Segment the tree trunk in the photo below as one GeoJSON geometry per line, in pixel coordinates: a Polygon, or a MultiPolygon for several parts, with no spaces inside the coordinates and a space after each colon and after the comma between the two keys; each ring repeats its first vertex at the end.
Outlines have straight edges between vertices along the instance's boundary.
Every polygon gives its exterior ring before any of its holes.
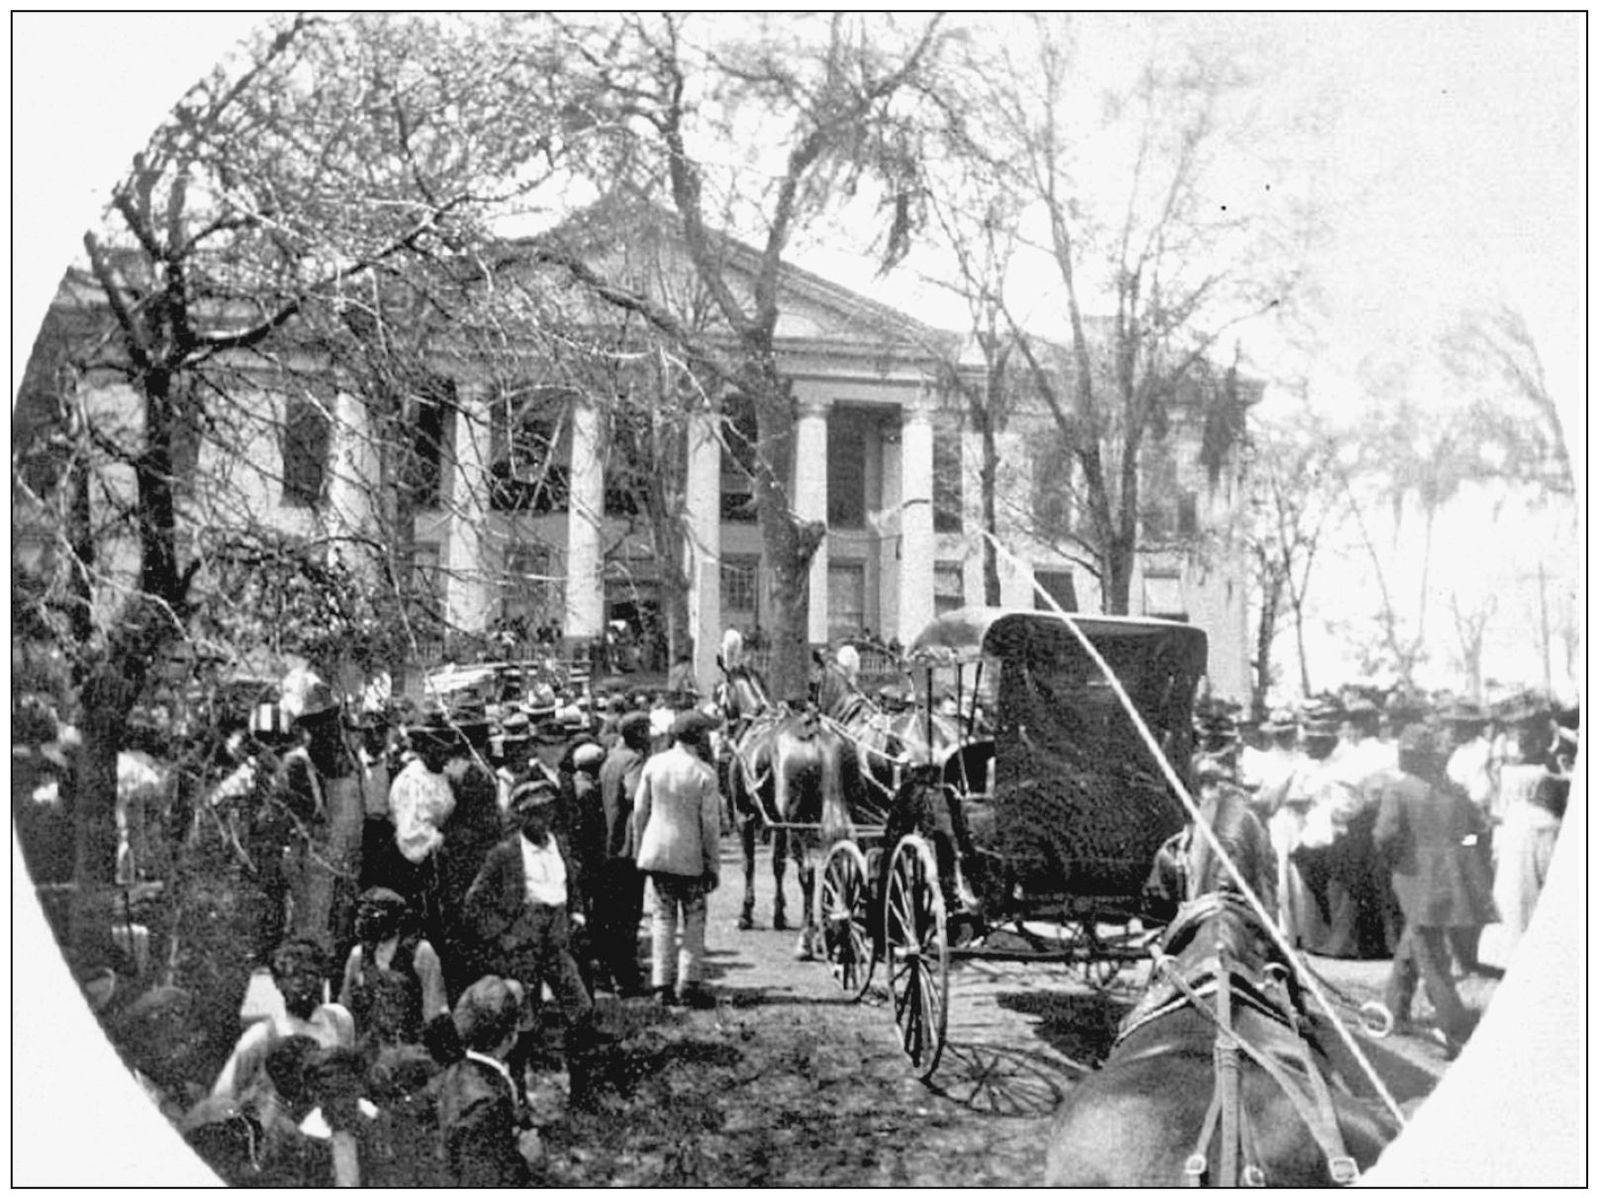
{"type": "Polygon", "coordinates": [[[1130,606],[1129,599],[1135,563],[1132,543],[1126,539],[1118,537],[1112,540],[1104,555],[1105,595],[1104,612],[1111,615],[1128,615],[1130,606]]]}
{"type": "Polygon", "coordinates": [[[139,690],[123,654],[112,651],[95,667],[82,690],[80,725],[82,742],[74,778],[74,887],[69,916],[68,950],[75,969],[106,963],[115,958],[112,934],[116,889],[115,871],[118,840],[116,827],[117,763],[125,727],[139,690]]]}
{"type": "Polygon", "coordinates": [[[1292,599],[1290,604],[1296,638],[1297,658],[1300,672],[1302,697],[1310,699],[1312,692],[1306,644],[1304,635],[1303,602],[1292,599]]]}
{"type": "Polygon", "coordinates": [[[987,535],[983,541],[983,602],[989,606],[998,606],[1001,601],[1002,591],[999,572],[998,552],[995,540],[998,534],[997,513],[997,482],[999,470],[999,459],[996,433],[993,420],[989,418],[980,422],[982,460],[979,475],[983,528],[987,535]]]}
{"type": "Polygon", "coordinates": [[[1251,715],[1258,720],[1264,718],[1266,711],[1266,696],[1271,684],[1272,652],[1276,622],[1282,599],[1283,579],[1274,573],[1268,581],[1259,614],[1256,639],[1255,676],[1250,708],[1251,715]]]}

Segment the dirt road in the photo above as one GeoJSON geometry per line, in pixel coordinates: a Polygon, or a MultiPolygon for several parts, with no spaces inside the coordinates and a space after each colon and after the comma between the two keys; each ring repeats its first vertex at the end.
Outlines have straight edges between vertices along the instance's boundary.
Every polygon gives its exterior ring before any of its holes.
{"type": "MultiPolygon", "coordinates": [[[[1103,993],[1092,988],[1077,973],[1050,966],[967,964],[952,970],[948,1048],[930,1084],[913,1079],[886,1003],[873,995],[857,1004],[841,995],[824,964],[794,961],[797,933],[768,930],[772,890],[767,859],[761,859],[758,910],[764,931],[735,930],[741,885],[739,857],[733,843],[726,850],[721,886],[711,898],[709,983],[720,998],[714,1010],[696,1011],[599,997],[600,1015],[622,1038],[601,1069],[586,1111],[565,1102],[563,1074],[539,1075],[535,1102],[545,1125],[547,1182],[570,1185],[858,1186],[1032,1185],[1040,1181],[1048,1119],[1076,1081],[1102,1059],[1122,1016],[1137,996],[1140,970],[1127,970],[1103,993]]],[[[1371,1053],[1397,1099],[1408,1103],[1429,1091],[1443,1067],[1430,1046],[1399,1037],[1371,1053]]],[[[1342,986],[1363,997],[1381,987],[1388,963],[1344,963],[1342,986]]],[[[789,913],[796,929],[799,899],[789,877],[789,913]]]]}

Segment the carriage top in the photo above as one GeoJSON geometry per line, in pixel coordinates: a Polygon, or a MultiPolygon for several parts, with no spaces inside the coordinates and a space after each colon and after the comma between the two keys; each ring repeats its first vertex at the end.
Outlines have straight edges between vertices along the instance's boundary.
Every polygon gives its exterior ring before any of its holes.
{"type": "Polygon", "coordinates": [[[1202,629],[1175,621],[970,606],[948,613],[929,624],[910,646],[907,660],[914,665],[979,665],[979,676],[972,684],[993,711],[994,776],[989,836],[1027,893],[1138,894],[1160,842],[1183,825],[1184,816],[1159,767],[1106,678],[1067,622],[1072,621],[1110,666],[1174,770],[1187,783],[1191,781],[1192,714],[1195,691],[1206,668],[1207,638],[1202,629]]]}
{"type": "Polygon", "coordinates": [[[1064,615],[1040,610],[979,606],[966,606],[939,616],[924,628],[908,649],[907,659],[920,664],[957,664],[975,661],[985,656],[1021,656],[1045,651],[1057,656],[1080,652],[1080,643],[1065,623],[1069,618],[1103,651],[1104,644],[1126,641],[1172,641],[1197,660],[1195,673],[1203,673],[1207,649],[1206,635],[1201,629],[1178,621],[1138,617],[1068,613],[1064,615]]]}

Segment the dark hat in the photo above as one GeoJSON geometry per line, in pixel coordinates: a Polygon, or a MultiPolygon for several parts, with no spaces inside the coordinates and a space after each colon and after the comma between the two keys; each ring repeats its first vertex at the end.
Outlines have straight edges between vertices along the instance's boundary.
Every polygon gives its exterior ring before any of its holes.
{"type": "Polygon", "coordinates": [[[407,907],[407,900],[395,891],[385,887],[375,886],[364,890],[359,898],[359,904],[367,906],[401,910],[407,907]]]}
{"type": "Polygon", "coordinates": [[[446,711],[438,707],[429,707],[422,711],[416,721],[405,728],[408,739],[416,741],[427,741],[439,744],[452,744],[456,738],[456,731],[446,711]]]}
{"type": "Polygon", "coordinates": [[[1279,708],[1269,713],[1267,719],[1259,726],[1262,733],[1274,734],[1294,731],[1297,726],[1293,712],[1285,708],[1279,708]]]}
{"type": "Polygon", "coordinates": [[[509,806],[510,812],[517,813],[532,808],[549,805],[557,802],[559,795],[557,787],[550,781],[544,778],[535,778],[522,783],[515,788],[510,797],[509,806]]]}
{"type": "Polygon", "coordinates": [[[1518,727],[1538,725],[1549,722],[1551,715],[1549,703],[1535,695],[1529,694],[1520,694],[1503,703],[1496,718],[1506,727],[1518,727]]]}
{"type": "Polygon", "coordinates": [[[716,726],[715,721],[701,711],[694,709],[682,712],[676,716],[670,727],[670,735],[678,740],[695,739],[716,726]]]}
{"type": "Polygon", "coordinates": [[[1236,772],[1231,754],[1225,753],[1196,753],[1193,762],[1194,773],[1197,785],[1203,786],[1208,783],[1230,783],[1236,781],[1236,772]]]}
{"type": "Polygon", "coordinates": [[[1488,721],[1489,715],[1481,706],[1469,699],[1459,698],[1452,702],[1441,714],[1441,718],[1445,723],[1460,724],[1482,724],[1488,721]]]}

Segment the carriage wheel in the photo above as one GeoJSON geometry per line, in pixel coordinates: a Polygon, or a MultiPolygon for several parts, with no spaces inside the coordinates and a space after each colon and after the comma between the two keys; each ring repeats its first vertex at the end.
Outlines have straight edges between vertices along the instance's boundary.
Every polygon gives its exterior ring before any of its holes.
{"type": "Polygon", "coordinates": [[[873,974],[874,956],[873,943],[867,922],[869,895],[869,875],[865,856],[854,842],[845,840],[832,845],[822,870],[816,893],[816,922],[822,933],[826,960],[841,989],[857,1000],[866,992],[873,974]]]}
{"type": "Polygon", "coordinates": [[[911,834],[899,841],[890,860],[884,920],[888,958],[888,984],[895,1021],[902,1034],[902,1046],[922,1080],[931,1076],[938,1064],[945,1042],[948,1001],[948,972],[949,956],[946,915],[935,859],[926,840],[911,834]]]}

